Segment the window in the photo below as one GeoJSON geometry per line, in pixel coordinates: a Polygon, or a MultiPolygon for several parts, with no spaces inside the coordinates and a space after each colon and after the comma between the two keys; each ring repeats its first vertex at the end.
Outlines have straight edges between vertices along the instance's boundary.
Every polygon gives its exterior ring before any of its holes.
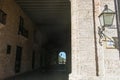
{"type": "Polygon", "coordinates": [[[6,22],[6,18],[7,14],[1,10],[0,11],[0,23],[4,24],[5,26],[6,22]]]}
{"type": "Polygon", "coordinates": [[[66,53],[64,52],[60,52],[58,56],[58,64],[66,64],[66,53]]]}
{"type": "Polygon", "coordinates": [[[20,21],[19,25],[20,27],[24,27],[24,20],[20,15],[20,21]]]}
{"type": "Polygon", "coordinates": [[[18,34],[22,34],[21,35],[28,38],[28,30],[25,29],[24,24],[24,20],[20,15],[19,27],[18,34]]]}
{"type": "Polygon", "coordinates": [[[11,52],[11,46],[9,45],[7,45],[7,54],[10,54],[11,52]]]}
{"type": "Polygon", "coordinates": [[[19,29],[18,34],[22,34],[24,25],[24,21],[22,17],[20,15],[19,24],[19,29]]]}

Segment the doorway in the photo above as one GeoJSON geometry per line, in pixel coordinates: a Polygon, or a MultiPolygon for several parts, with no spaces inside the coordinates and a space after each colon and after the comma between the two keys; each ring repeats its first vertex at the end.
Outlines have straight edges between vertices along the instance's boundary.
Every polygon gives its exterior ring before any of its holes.
{"type": "Polygon", "coordinates": [[[15,67],[15,73],[16,73],[20,72],[21,66],[21,61],[22,51],[22,47],[18,46],[16,48],[16,54],[15,67]]]}
{"type": "Polygon", "coordinates": [[[32,56],[32,69],[36,68],[35,67],[35,51],[33,51],[32,56]]]}

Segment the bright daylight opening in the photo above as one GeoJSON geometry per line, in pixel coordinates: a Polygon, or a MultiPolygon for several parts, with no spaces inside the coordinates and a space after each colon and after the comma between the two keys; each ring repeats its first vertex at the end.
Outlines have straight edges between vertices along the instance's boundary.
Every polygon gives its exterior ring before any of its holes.
{"type": "Polygon", "coordinates": [[[60,52],[58,56],[58,60],[59,58],[58,63],[61,64],[66,64],[66,53],[64,52],[60,52]]]}

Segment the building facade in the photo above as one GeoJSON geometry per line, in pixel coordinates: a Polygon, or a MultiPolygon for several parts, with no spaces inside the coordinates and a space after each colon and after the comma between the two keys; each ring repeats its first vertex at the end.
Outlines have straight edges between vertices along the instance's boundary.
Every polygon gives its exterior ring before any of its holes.
{"type": "MultiPolygon", "coordinates": [[[[38,52],[33,48],[33,35],[34,29],[33,27],[35,26],[28,16],[26,15],[16,3],[14,0],[6,0],[4,1],[0,0],[0,38],[1,36],[0,41],[0,80],[4,79],[5,78],[20,74],[25,72],[33,70],[32,69],[32,61],[33,51],[34,51],[38,52]]],[[[36,63],[34,63],[36,69],[37,65],[38,67],[40,66],[36,63]]],[[[37,56],[39,55],[35,54],[36,58],[33,58],[39,61],[37,58],[37,56]]]]}
{"type": "MultiPolygon", "coordinates": [[[[67,60],[71,59],[71,63],[68,61],[67,66],[68,68],[71,65],[71,72],[69,75],[69,80],[120,80],[120,66],[119,41],[120,37],[119,36],[119,18],[119,0],[71,0],[71,52],[71,57],[67,57],[69,58],[67,60]],[[107,4],[110,9],[116,12],[116,14],[114,18],[113,24],[114,25],[109,28],[105,28],[105,33],[104,31],[105,36],[101,39],[99,33],[98,35],[99,31],[100,24],[98,16],[103,11],[104,7],[107,4]]],[[[6,0],[4,1],[0,0],[0,12],[0,78],[1,80],[5,78],[21,74],[25,72],[31,71],[34,68],[38,68],[41,66],[40,63],[40,58],[39,49],[37,43],[34,43],[34,38],[33,40],[34,34],[34,29],[35,25],[30,19],[22,10],[14,0],[6,0]]]]}
{"type": "MultiPolygon", "coordinates": [[[[117,14],[116,16],[114,19],[113,24],[114,25],[109,28],[105,28],[105,33],[104,31],[105,37],[101,39],[103,40],[100,39],[99,30],[100,24],[98,16],[101,14],[104,8],[104,5],[108,5],[110,9],[116,12],[117,12],[116,8],[115,7],[115,0],[75,0],[71,0],[71,10],[72,22],[71,20],[72,26],[72,48],[72,72],[70,75],[70,80],[114,80],[120,80],[120,70],[119,65],[120,67],[119,54],[118,39],[117,26],[116,20],[117,14]],[[113,41],[115,43],[110,43],[109,41],[113,41]],[[109,45],[113,45],[115,47],[113,47],[109,45]]],[[[117,3],[118,5],[118,2],[117,3]]]]}

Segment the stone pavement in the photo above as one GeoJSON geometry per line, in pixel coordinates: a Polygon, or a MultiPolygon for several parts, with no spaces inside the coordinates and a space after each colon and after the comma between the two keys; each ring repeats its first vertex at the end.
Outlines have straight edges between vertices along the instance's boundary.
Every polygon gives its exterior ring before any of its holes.
{"type": "Polygon", "coordinates": [[[35,70],[37,71],[27,73],[14,77],[16,78],[5,79],[8,80],[68,80],[68,74],[67,76],[66,72],[62,71],[55,71],[43,72],[38,71],[40,70],[35,70]]]}

